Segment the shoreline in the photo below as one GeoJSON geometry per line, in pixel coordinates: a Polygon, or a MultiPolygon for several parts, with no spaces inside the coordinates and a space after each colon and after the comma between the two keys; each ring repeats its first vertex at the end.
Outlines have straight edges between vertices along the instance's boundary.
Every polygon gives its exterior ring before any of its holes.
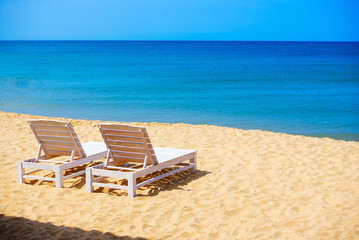
{"type": "Polygon", "coordinates": [[[200,124],[184,123],[180,122],[176,123],[158,122],[133,122],[111,121],[96,120],[88,119],[81,119],[62,117],[50,117],[39,115],[26,114],[14,112],[0,111],[0,115],[2,113],[9,114],[26,115],[30,118],[37,119],[55,119],[59,120],[80,121],[85,121],[97,123],[105,122],[109,122],[120,123],[139,126],[144,126],[153,124],[166,125],[182,125],[195,126],[212,127],[217,128],[215,127],[233,129],[243,131],[257,131],[265,133],[282,134],[294,136],[300,136],[309,138],[328,139],[336,141],[353,142],[359,143],[359,141],[352,140],[338,139],[333,138],[326,136],[313,136],[309,135],[297,134],[282,132],[278,132],[266,130],[256,129],[241,129],[241,128],[225,126],[212,124],[200,124]]]}
{"type": "MultiPolygon", "coordinates": [[[[25,184],[16,184],[16,162],[36,155],[38,144],[27,123],[28,119],[46,117],[0,111],[0,147],[2,154],[0,173],[2,180],[0,184],[0,220],[5,238],[68,238],[111,239],[123,237],[142,239],[320,239],[357,239],[359,235],[359,142],[294,135],[257,130],[247,130],[209,125],[172,124],[160,123],[129,123],[146,127],[154,147],[167,147],[196,149],[198,153],[198,172],[194,174],[185,172],[161,180],[139,189],[137,197],[129,200],[126,191],[118,190],[96,189],[94,193],[86,192],[84,175],[65,181],[65,188],[55,188],[52,182],[30,180],[25,184]]],[[[81,142],[92,141],[103,141],[97,126],[98,121],[79,120],[62,118],[50,118],[61,120],[68,120],[72,123],[81,142]]]]}

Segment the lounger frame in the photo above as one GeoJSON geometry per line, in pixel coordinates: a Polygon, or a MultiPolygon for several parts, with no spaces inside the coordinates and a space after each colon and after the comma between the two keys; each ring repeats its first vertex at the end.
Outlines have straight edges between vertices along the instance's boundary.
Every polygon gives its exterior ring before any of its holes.
{"type": "Polygon", "coordinates": [[[78,176],[86,173],[86,170],[82,170],[66,176],[63,174],[65,170],[83,165],[105,157],[106,157],[106,151],[100,152],[91,156],[87,156],[83,149],[81,144],[70,122],[57,121],[53,120],[29,120],[29,124],[35,135],[39,143],[38,153],[36,157],[24,160],[17,163],[18,183],[24,183],[26,179],[30,179],[50,181],[56,182],[56,187],[63,187],[64,180],[78,176]],[[55,172],[55,177],[46,177],[33,175],[32,174],[43,170],[49,170],[55,172]],[[63,155],[65,156],[70,155],[70,159],[66,161],[54,161],[49,159],[63,155]],[[63,141],[45,140],[43,139],[57,139],[55,138],[68,139],[68,142],[63,141]],[[37,128],[47,130],[40,130],[46,135],[40,135],[37,128]],[[25,169],[34,169],[26,172],[25,169]],[[46,145],[47,142],[53,145],[46,145]],[[46,154],[41,155],[42,151],[46,154]]]}
{"type": "MultiPolygon", "coordinates": [[[[158,163],[157,159],[149,139],[146,129],[143,127],[136,127],[127,125],[105,124],[99,124],[100,131],[101,131],[108,149],[106,162],[95,166],[86,168],[86,188],[88,192],[93,192],[95,187],[101,187],[126,190],[128,191],[128,197],[133,198],[136,196],[136,189],[168,176],[174,174],[191,169],[195,174],[197,166],[197,151],[191,151],[191,152],[163,162],[158,163]],[[111,145],[111,140],[108,139],[105,133],[106,127],[111,129],[111,131],[117,131],[121,132],[123,130],[115,130],[117,126],[124,126],[127,132],[132,129],[129,127],[138,128],[143,137],[144,138],[137,141],[143,140],[147,153],[143,161],[138,161],[140,164],[134,167],[117,167],[114,165],[108,165],[110,157],[114,155],[111,150],[111,147],[117,147],[120,145],[114,146],[111,145]],[[136,180],[141,177],[167,168],[174,167],[174,166],[179,167],[176,169],[149,179],[137,184],[136,180]],[[115,178],[128,179],[128,186],[103,183],[99,182],[105,179],[111,177],[115,178]],[[146,165],[147,157],[150,153],[153,156],[151,165],[146,165]]],[[[126,144],[126,147],[131,147],[130,145],[126,144]]]]}
{"type": "Polygon", "coordinates": [[[195,173],[196,172],[197,156],[196,152],[194,152],[157,165],[153,165],[146,168],[131,172],[127,171],[104,169],[106,164],[101,164],[91,167],[86,168],[86,187],[88,192],[93,192],[95,187],[103,187],[117,189],[127,190],[129,198],[134,198],[136,195],[136,189],[168,176],[190,169],[195,173]],[[136,183],[136,179],[141,177],[173,166],[181,166],[179,168],[144,181],[138,184],[136,183]],[[119,185],[102,183],[97,182],[109,177],[112,177],[126,179],[128,180],[128,186],[119,185]],[[184,163],[185,161],[189,161],[189,163],[184,163]],[[100,176],[96,178],[95,176],[100,176]]]}

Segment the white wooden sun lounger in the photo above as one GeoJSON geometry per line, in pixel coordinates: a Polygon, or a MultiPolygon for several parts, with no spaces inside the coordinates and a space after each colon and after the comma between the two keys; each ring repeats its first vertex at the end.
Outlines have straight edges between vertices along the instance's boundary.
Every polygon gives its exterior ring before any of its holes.
{"type": "Polygon", "coordinates": [[[81,144],[70,122],[51,120],[29,120],[30,127],[35,135],[39,143],[39,148],[37,156],[17,163],[18,175],[18,183],[24,183],[26,179],[33,179],[51,181],[56,181],[56,187],[63,187],[63,181],[69,178],[75,177],[85,173],[86,170],[79,171],[66,176],[63,175],[64,170],[76,167],[106,157],[107,148],[104,142],[88,142],[81,144]],[[31,174],[42,170],[50,170],[55,172],[55,178],[38,176],[31,174]],[[59,156],[70,156],[70,159],[66,161],[59,161],[49,160],[59,156]],[[24,171],[28,168],[33,170],[26,172],[24,171]],[[43,151],[44,155],[40,155],[43,151]]]}
{"type": "Polygon", "coordinates": [[[190,169],[196,173],[196,159],[197,151],[193,150],[166,148],[153,148],[145,127],[141,127],[117,124],[99,124],[99,128],[102,134],[108,149],[105,163],[86,168],[86,187],[88,192],[93,192],[95,187],[102,187],[128,190],[128,195],[131,199],[136,196],[136,189],[173,174],[190,169]],[[137,184],[136,179],[169,167],[178,167],[176,169],[158,176],[148,179],[137,184]],[[128,179],[128,186],[103,183],[100,181],[109,177],[128,179]]]}

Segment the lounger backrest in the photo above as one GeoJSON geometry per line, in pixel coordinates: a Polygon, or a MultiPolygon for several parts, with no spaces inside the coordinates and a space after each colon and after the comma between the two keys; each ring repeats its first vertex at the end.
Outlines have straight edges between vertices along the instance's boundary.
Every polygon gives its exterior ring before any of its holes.
{"type": "Polygon", "coordinates": [[[28,122],[38,141],[41,145],[42,149],[47,157],[62,156],[71,156],[73,149],[74,151],[74,157],[78,157],[82,158],[87,156],[86,155],[78,138],[70,122],[51,120],[29,120],[28,122]]]}
{"type": "Polygon", "coordinates": [[[98,125],[108,149],[110,150],[110,156],[117,164],[121,164],[131,162],[144,163],[145,157],[147,154],[147,164],[152,164],[156,165],[158,162],[146,129],[145,127],[141,127],[119,124],[107,124],[103,123],[98,125]]]}

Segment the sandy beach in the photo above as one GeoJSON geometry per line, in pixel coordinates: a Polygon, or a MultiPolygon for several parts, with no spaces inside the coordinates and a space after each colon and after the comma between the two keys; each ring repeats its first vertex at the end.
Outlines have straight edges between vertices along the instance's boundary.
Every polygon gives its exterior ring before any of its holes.
{"type": "MultiPolygon", "coordinates": [[[[65,188],[56,188],[54,182],[29,181],[25,184],[17,184],[16,179],[16,162],[36,155],[38,144],[27,123],[28,119],[46,118],[39,116],[0,112],[0,147],[1,151],[0,186],[0,239],[73,239],[77,238],[90,239],[359,239],[359,143],[293,135],[256,130],[243,130],[232,128],[204,125],[148,123],[130,123],[145,126],[155,147],[168,147],[194,149],[198,150],[198,170],[196,174],[186,172],[169,177],[139,189],[135,199],[128,198],[126,191],[119,190],[97,189],[94,194],[85,191],[85,176],[76,177],[65,181],[65,188]]],[[[82,142],[91,141],[103,141],[97,126],[98,121],[92,121],[57,118],[71,121],[82,142]]]]}

